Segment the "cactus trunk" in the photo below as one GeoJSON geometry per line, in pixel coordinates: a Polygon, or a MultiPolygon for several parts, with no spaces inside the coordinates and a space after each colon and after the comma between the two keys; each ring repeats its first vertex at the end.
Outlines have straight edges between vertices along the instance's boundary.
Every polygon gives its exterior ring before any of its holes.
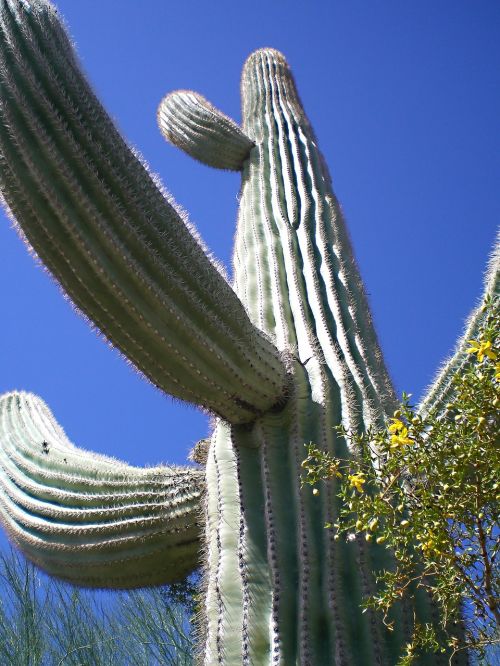
{"type": "Polygon", "coordinates": [[[335,541],[333,531],[323,527],[335,521],[335,481],[325,484],[317,498],[310,487],[301,488],[301,464],[307,443],[313,442],[336,455],[346,455],[345,443],[335,436],[334,426],[343,423],[348,427],[361,429],[380,420],[394,404],[394,395],[384,367],[340,211],[331,189],[330,178],[298,98],[285,58],[275,51],[264,50],[252,55],[245,65],[242,82],[244,130],[255,143],[244,169],[234,263],[236,290],[255,324],[271,336],[280,350],[292,351],[294,387],[285,409],[259,418],[251,431],[221,423],[214,433],[207,466],[208,636],[205,663],[354,664],[393,663],[405,630],[402,621],[391,635],[370,612],[362,613],[360,603],[373,588],[372,571],[379,554],[362,542],[346,543],[335,541]]]}

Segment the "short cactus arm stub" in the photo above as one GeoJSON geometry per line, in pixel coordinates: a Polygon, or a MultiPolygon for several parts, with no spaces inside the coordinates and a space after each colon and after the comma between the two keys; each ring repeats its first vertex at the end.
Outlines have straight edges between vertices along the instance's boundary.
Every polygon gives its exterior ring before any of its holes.
{"type": "Polygon", "coordinates": [[[4,198],[25,237],[73,301],[145,376],[166,392],[206,408],[235,423],[248,422],[283,398],[287,373],[277,351],[268,339],[252,324],[235,293],[209,259],[172,204],[116,130],[79,69],[70,43],[53,8],[45,1],[0,0],[0,183],[4,198]]]}
{"type": "Polygon", "coordinates": [[[49,573],[76,584],[89,587],[128,588],[160,584],[180,580],[199,565],[202,501],[204,490],[204,472],[187,467],[136,468],[111,458],[90,453],[72,445],[43,401],[30,393],[9,393],[0,398],[0,518],[13,542],[33,561],[49,573]]]}
{"type": "Polygon", "coordinates": [[[216,168],[239,171],[243,168],[244,161],[248,158],[249,153],[254,144],[243,132],[237,124],[217,109],[199,94],[192,91],[175,91],[166,96],[162,101],[158,110],[158,122],[160,130],[166,139],[199,161],[216,168]]]}

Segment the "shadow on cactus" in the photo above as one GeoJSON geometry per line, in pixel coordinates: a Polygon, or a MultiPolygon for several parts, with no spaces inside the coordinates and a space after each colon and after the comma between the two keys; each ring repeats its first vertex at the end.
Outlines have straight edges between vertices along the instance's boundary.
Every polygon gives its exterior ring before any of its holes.
{"type": "MultiPolygon", "coordinates": [[[[55,9],[46,0],[0,0],[0,179],[4,199],[23,236],[74,303],[145,377],[162,390],[212,413],[218,418],[208,446],[200,445],[194,457],[207,462],[204,471],[190,467],[141,470],[74,448],[44,403],[32,394],[12,393],[1,398],[1,516],[12,541],[46,571],[82,586],[135,587],[179,580],[203,559],[205,581],[200,659],[206,664],[395,664],[415,619],[432,617],[433,605],[425,598],[415,610],[402,603],[395,613],[392,633],[373,611],[361,612],[361,601],[374,590],[373,568],[389,555],[366,541],[338,542],[323,525],[335,522],[339,507],[335,478],[318,497],[300,483],[304,443],[313,441],[331,455],[349,456],[345,440],[334,430],[340,423],[351,433],[382,424],[396,404],[341,214],[326,167],[284,56],[270,48],[254,52],[244,65],[241,85],[243,121],[241,128],[196,93],[181,91],[165,97],[157,115],[163,135],[202,163],[242,172],[242,181],[234,257],[234,286],[227,283],[170,201],[118,133],[83,76],[55,9]]],[[[447,663],[447,656],[426,655],[421,663],[447,663]]]]}

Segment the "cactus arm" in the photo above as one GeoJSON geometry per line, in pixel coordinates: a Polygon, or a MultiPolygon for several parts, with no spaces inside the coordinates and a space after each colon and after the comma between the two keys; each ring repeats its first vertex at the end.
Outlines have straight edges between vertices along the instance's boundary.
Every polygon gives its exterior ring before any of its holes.
{"type": "Polygon", "coordinates": [[[192,157],[205,164],[216,168],[240,171],[250,151],[254,144],[242,131],[236,123],[216,108],[201,95],[192,91],[176,91],[167,95],[160,104],[157,116],[159,128],[166,140],[183,150],[192,157]]]}
{"type": "Polygon", "coordinates": [[[453,379],[456,374],[461,372],[470,360],[470,356],[465,352],[469,346],[468,341],[476,338],[486,315],[483,307],[484,301],[488,296],[498,300],[500,296],[500,233],[498,233],[485,276],[484,289],[481,301],[471,314],[466,323],[464,333],[458,341],[452,356],[445,362],[431,385],[427,390],[418,407],[418,412],[423,415],[427,415],[431,411],[436,410],[441,413],[448,402],[452,402],[454,393],[453,379]]]}
{"type": "Polygon", "coordinates": [[[175,396],[205,407],[236,423],[250,421],[283,398],[286,371],[278,353],[266,337],[252,325],[239,299],[206,255],[165,195],[118,133],[80,72],[67,38],[52,7],[44,1],[1,0],[0,7],[0,148],[3,195],[25,236],[75,304],[134,365],[156,385],[175,396]]]}
{"type": "Polygon", "coordinates": [[[28,557],[49,573],[79,585],[91,587],[127,588],[166,583],[181,579],[199,565],[201,501],[204,487],[204,473],[194,468],[170,467],[136,468],[111,458],[87,452],[72,445],[43,401],[31,393],[9,393],[0,398],[0,517],[11,539],[28,557]]]}

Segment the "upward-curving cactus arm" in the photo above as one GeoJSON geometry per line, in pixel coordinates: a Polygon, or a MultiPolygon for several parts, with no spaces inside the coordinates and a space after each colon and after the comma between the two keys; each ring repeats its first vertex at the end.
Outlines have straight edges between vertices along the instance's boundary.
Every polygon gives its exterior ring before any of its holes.
{"type": "Polygon", "coordinates": [[[418,409],[421,414],[426,415],[432,410],[443,411],[447,403],[452,401],[454,392],[453,379],[466,365],[470,361],[470,357],[466,350],[469,346],[468,341],[476,337],[485,317],[484,300],[488,297],[495,299],[500,299],[500,234],[499,232],[485,276],[483,296],[480,303],[473,311],[467,321],[463,335],[458,341],[451,357],[445,362],[421,401],[418,409]]]}
{"type": "Polygon", "coordinates": [[[6,201],[30,244],[73,301],[124,354],[156,385],[176,397],[201,405],[235,423],[248,422],[283,399],[286,381],[286,370],[274,346],[251,323],[241,303],[147,170],[120,136],[81,73],[68,40],[54,9],[45,1],[0,0],[0,184],[6,201]]]}
{"type": "Polygon", "coordinates": [[[135,468],[116,460],[84,451],[72,445],[43,401],[30,393],[11,393],[0,398],[0,516],[12,540],[33,561],[49,573],[76,584],[90,587],[127,588],[161,584],[181,579],[199,565],[202,504],[204,489],[204,473],[194,468],[171,467],[135,468]]]}

